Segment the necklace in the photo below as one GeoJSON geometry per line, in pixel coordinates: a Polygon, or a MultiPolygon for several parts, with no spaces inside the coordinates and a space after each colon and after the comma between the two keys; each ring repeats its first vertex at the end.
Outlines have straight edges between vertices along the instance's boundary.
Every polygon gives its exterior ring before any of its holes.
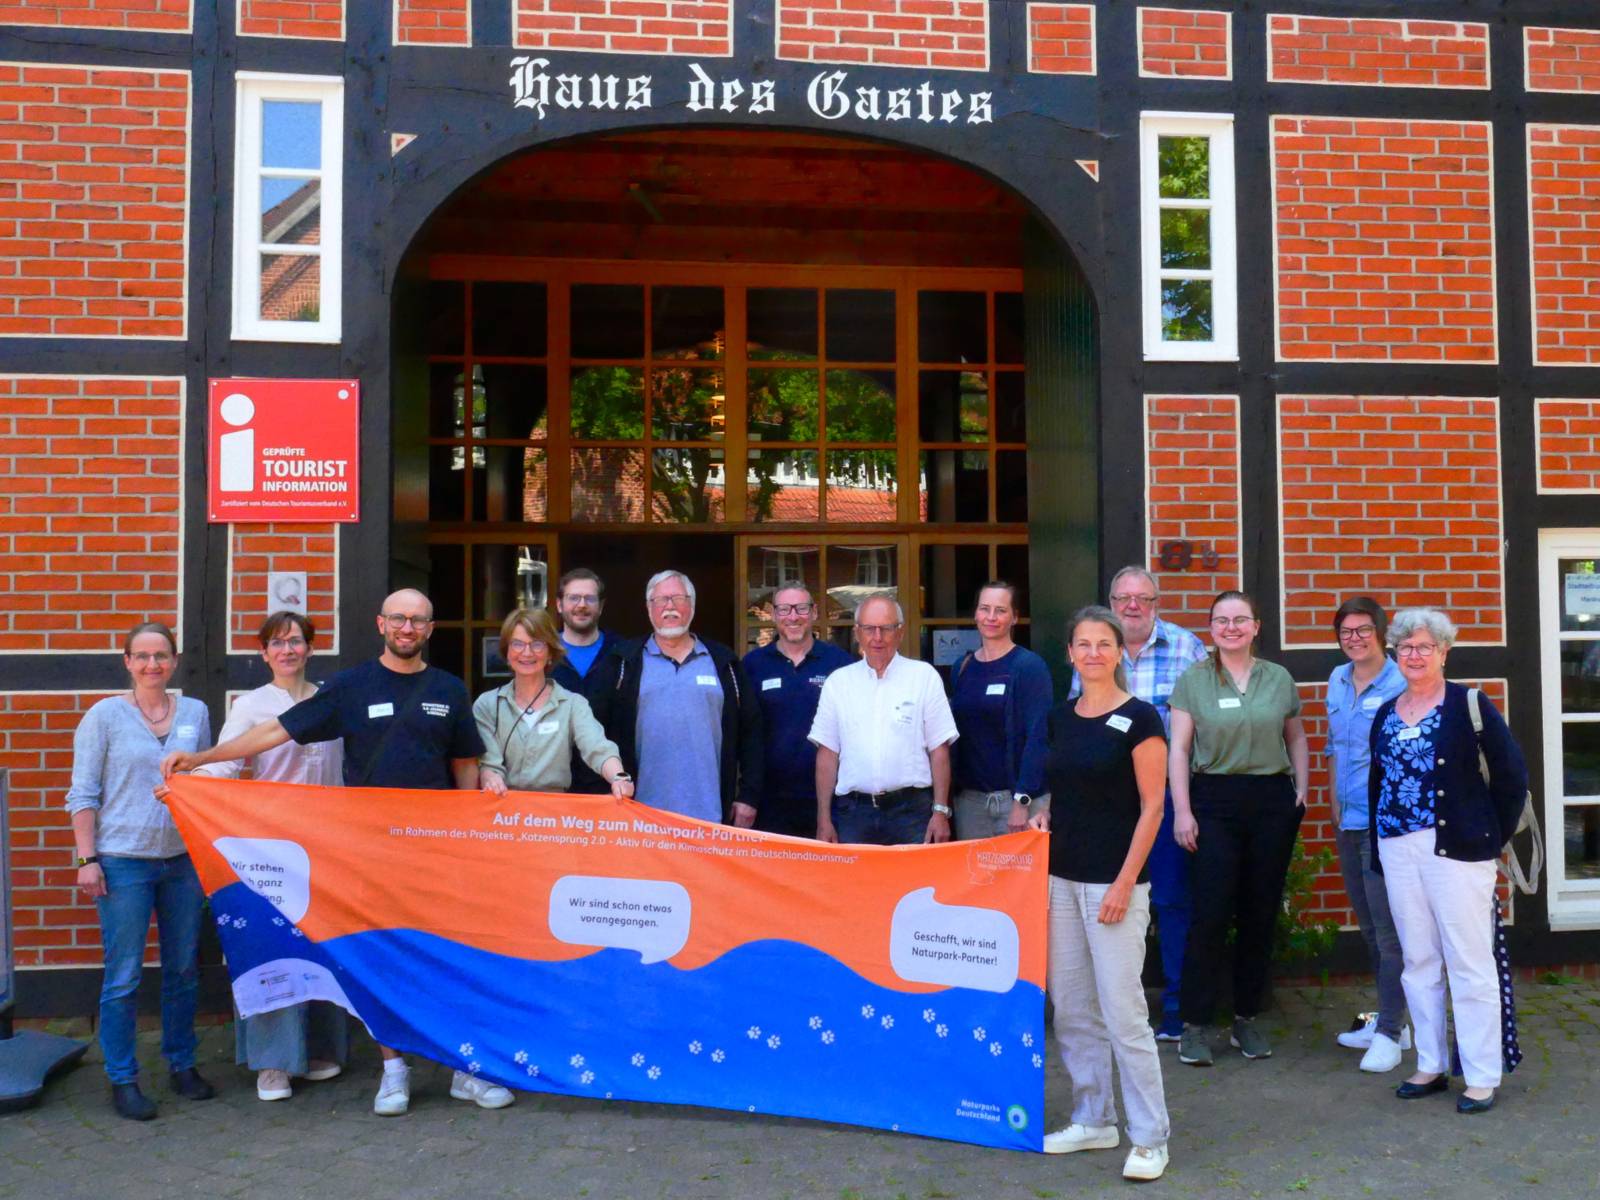
{"type": "Polygon", "coordinates": [[[147,715],[139,701],[136,692],[130,692],[130,697],[145,723],[152,728],[159,725],[167,720],[171,713],[173,704],[171,694],[164,691],[163,695],[165,702],[165,706],[160,716],[153,718],[147,715]]]}

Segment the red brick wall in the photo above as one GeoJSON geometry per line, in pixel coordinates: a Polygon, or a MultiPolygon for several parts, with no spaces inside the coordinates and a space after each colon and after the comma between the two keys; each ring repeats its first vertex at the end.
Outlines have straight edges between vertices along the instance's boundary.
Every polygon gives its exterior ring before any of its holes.
{"type": "Polygon", "coordinates": [[[1147,563],[1160,580],[1163,618],[1198,631],[1206,625],[1210,602],[1218,591],[1241,586],[1239,400],[1234,396],[1146,396],[1145,401],[1146,463],[1147,563]],[[1180,539],[1208,546],[1216,553],[1215,565],[1207,566],[1201,552],[1196,554],[1188,568],[1162,568],[1161,544],[1180,539]]]}
{"type": "Polygon", "coordinates": [[[778,58],[831,63],[868,63],[879,66],[987,70],[989,65],[989,5],[987,0],[777,0],[777,50],[778,58]]]}
{"type": "Polygon", "coordinates": [[[520,48],[660,54],[729,56],[732,52],[732,0],[514,0],[514,44],[520,48]]]}
{"type": "Polygon", "coordinates": [[[394,0],[393,40],[395,44],[471,45],[470,0],[394,0]]]}
{"type": "Polygon", "coordinates": [[[1600,29],[1534,28],[1525,29],[1525,87],[1531,91],[1554,91],[1600,93],[1600,29]]]}
{"type": "Polygon", "coordinates": [[[1498,407],[1497,400],[1398,396],[1283,396],[1278,403],[1281,508],[1280,543],[1285,646],[1334,645],[1329,619],[1340,603],[1353,594],[1370,594],[1389,610],[1425,604],[1443,609],[1459,627],[1461,643],[1500,644],[1505,635],[1498,407]]]}
{"type": "Polygon", "coordinates": [[[1029,49],[1028,70],[1039,73],[1092,75],[1096,73],[1095,7],[1088,4],[1028,3],[1029,49]]]}
{"type": "Polygon", "coordinates": [[[1600,364],[1600,217],[1600,126],[1529,125],[1528,136],[1533,271],[1534,357],[1535,363],[1589,366],[1600,364]]]}
{"type": "Polygon", "coordinates": [[[241,35],[286,38],[319,39],[342,41],[344,37],[344,15],[343,0],[237,0],[237,32],[241,35]]]}
{"type": "Polygon", "coordinates": [[[186,32],[191,29],[192,14],[190,0],[0,0],[0,24],[147,31],[186,32]]]}
{"type": "Polygon", "coordinates": [[[1491,173],[1491,135],[1488,123],[1278,116],[1272,119],[1279,359],[1312,361],[1359,360],[1491,363],[1496,360],[1494,232],[1491,173]]]}
{"type": "Polygon", "coordinates": [[[1152,8],[1140,7],[1138,11],[1138,33],[1140,72],[1141,76],[1160,77],[1230,79],[1231,75],[1231,13],[1222,11],[1152,8]]]}
{"type": "Polygon", "coordinates": [[[81,900],[75,891],[74,841],[64,802],[71,775],[73,734],[84,712],[107,693],[87,692],[0,692],[0,766],[9,770],[10,863],[15,913],[15,962],[19,967],[100,963],[99,924],[93,903],[81,900]]]}
{"type": "Polygon", "coordinates": [[[317,627],[317,649],[329,653],[338,649],[335,621],[337,606],[337,526],[330,524],[265,523],[230,526],[230,653],[254,653],[261,649],[255,635],[268,613],[266,596],[270,571],[305,571],[307,580],[306,610],[317,627]]]}
{"type": "MultiPolygon", "coordinates": [[[[1302,702],[1302,715],[1311,749],[1311,772],[1306,814],[1300,829],[1301,842],[1308,855],[1316,856],[1325,850],[1332,855],[1329,868],[1314,879],[1313,888],[1317,901],[1309,910],[1317,919],[1334,919],[1344,929],[1357,929],[1357,921],[1349,906],[1340,871],[1335,836],[1339,825],[1329,781],[1329,765],[1326,749],[1328,735],[1325,704],[1326,682],[1302,682],[1296,685],[1302,702]]],[[[1460,679],[1463,684],[1480,687],[1502,713],[1506,712],[1506,681],[1502,679],[1460,679]]],[[[1503,903],[1510,899],[1509,890],[1502,879],[1500,890],[1503,903]]]]}
{"type": "Polygon", "coordinates": [[[1600,494],[1600,399],[1541,399],[1536,402],[1536,428],[1538,463],[1537,487],[1539,492],[1571,492],[1600,494]]]}
{"type": "Polygon", "coordinates": [[[1414,87],[1487,89],[1490,85],[1487,25],[1441,21],[1278,15],[1268,17],[1269,79],[1276,82],[1414,87]]]}
{"type": "Polygon", "coordinates": [[[189,78],[186,72],[36,65],[0,62],[0,335],[180,338],[185,334],[186,260],[186,209],[188,197],[189,78]]]}
{"type": "Polygon", "coordinates": [[[126,629],[139,618],[178,624],[180,555],[182,380],[169,379],[0,378],[0,511],[0,652],[69,651],[120,652],[126,629]]]}

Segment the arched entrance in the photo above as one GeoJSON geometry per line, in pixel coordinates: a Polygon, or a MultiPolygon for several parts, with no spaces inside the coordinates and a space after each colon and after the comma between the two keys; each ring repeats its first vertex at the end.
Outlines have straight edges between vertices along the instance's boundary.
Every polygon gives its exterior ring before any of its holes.
{"type": "Polygon", "coordinates": [[[396,309],[395,495],[397,559],[424,576],[437,608],[432,660],[479,685],[495,678],[494,633],[525,585],[582,564],[608,582],[607,626],[624,635],[646,631],[642,585],[667,565],[688,571],[699,589],[698,630],[743,648],[767,638],[772,587],[798,575],[822,598],[825,633],[847,646],[854,604],[869,591],[894,591],[907,609],[907,650],[940,664],[957,651],[976,585],[993,576],[1043,586],[1029,547],[1030,528],[1051,505],[1029,463],[1029,423],[1039,424],[1036,315],[1024,304],[1025,268],[1040,239],[1023,202],[998,183],[955,164],[902,148],[814,135],[681,130],[590,138],[508,158],[441,207],[409,252],[396,309]]]}

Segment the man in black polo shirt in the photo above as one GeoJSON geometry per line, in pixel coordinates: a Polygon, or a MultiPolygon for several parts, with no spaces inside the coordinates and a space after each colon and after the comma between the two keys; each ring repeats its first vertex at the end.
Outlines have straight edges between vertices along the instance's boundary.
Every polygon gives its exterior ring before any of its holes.
{"type": "MultiPolygon", "coordinates": [[[[164,777],[212,762],[251,758],[290,740],[305,744],[343,738],[344,780],[347,786],[432,789],[477,789],[478,758],[484,752],[463,681],[426,663],[421,655],[433,625],[431,601],[420,592],[406,588],[387,597],[376,622],[385,647],[378,659],[338,673],[310,697],[274,718],[206,752],[169,754],[161,763],[164,777]]],[[[380,1115],[402,1115],[409,1106],[409,1070],[399,1052],[383,1046],[384,1074],[373,1108],[380,1115]]],[[[490,1108],[505,1107],[514,1099],[508,1090],[457,1070],[452,1081],[451,1095],[490,1108]]]]}

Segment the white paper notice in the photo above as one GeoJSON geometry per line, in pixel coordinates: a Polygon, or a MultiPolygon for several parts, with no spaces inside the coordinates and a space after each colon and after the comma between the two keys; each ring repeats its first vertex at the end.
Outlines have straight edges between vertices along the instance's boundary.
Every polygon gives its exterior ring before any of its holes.
{"type": "Polygon", "coordinates": [[[1564,607],[1568,616],[1588,615],[1600,615],[1600,574],[1590,573],[1572,573],[1564,575],[1564,607]]]}
{"type": "Polygon", "coordinates": [[[320,964],[305,959],[285,958],[263,963],[240,974],[233,982],[234,999],[240,1015],[246,1017],[277,1010],[310,1000],[323,1000],[339,1005],[351,1013],[355,1011],[345,992],[329,970],[320,964]]]}
{"type": "Polygon", "coordinates": [[[1019,934],[1013,919],[1004,912],[980,907],[945,905],[936,900],[931,886],[906,894],[896,905],[891,924],[890,956],[893,970],[906,981],[962,987],[998,993],[1008,992],[1017,981],[1019,966],[1019,934]]]}
{"type": "Polygon", "coordinates": [[[304,917],[309,905],[310,864],[308,855],[301,845],[290,840],[226,837],[215,840],[214,847],[229,863],[244,884],[259,895],[273,903],[287,920],[297,923],[304,917]]]}
{"type": "Polygon", "coordinates": [[[550,894],[549,925],[553,937],[567,944],[637,950],[646,964],[669,959],[685,946],[690,926],[691,900],[684,886],[670,881],[601,877],[565,876],[555,882],[550,894]]]}

